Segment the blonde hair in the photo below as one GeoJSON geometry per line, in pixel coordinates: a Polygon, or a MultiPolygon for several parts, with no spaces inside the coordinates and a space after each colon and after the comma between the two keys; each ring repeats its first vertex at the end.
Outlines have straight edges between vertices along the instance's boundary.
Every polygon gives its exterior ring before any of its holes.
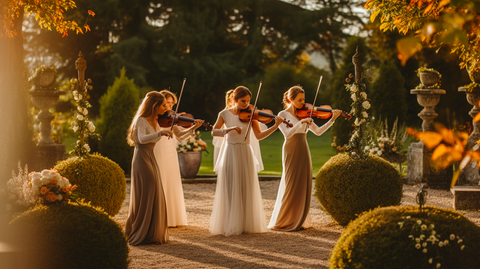
{"type": "Polygon", "coordinates": [[[292,103],[291,99],[295,99],[299,93],[301,93],[305,94],[305,92],[301,86],[299,85],[295,85],[297,86],[292,86],[289,90],[284,93],[282,103],[284,104],[284,108],[287,108],[290,103],[292,103]]]}
{"type": "Polygon", "coordinates": [[[131,146],[135,146],[135,142],[133,138],[133,134],[136,127],[137,120],[141,117],[150,118],[154,117],[158,107],[164,103],[165,99],[164,95],[159,92],[153,91],[147,93],[141,104],[139,106],[137,110],[129,128],[127,132],[127,143],[131,146]]]}
{"type": "Polygon", "coordinates": [[[226,106],[225,108],[228,109],[232,107],[233,107],[233,102],[234,102],[232,98],[232,95],[234,91],[235,90],[231,89],[226,92],[225,100],[226,106]]]}
{"type": "Polygon", "coordinates": [[[164,89],[165,90],[161,90],[160,93],[164,95],[165,99],[167,99],[171,97],[173,100],[174,104],[176,104],[178,100],[176,94],[168,90],[164,89]]]}

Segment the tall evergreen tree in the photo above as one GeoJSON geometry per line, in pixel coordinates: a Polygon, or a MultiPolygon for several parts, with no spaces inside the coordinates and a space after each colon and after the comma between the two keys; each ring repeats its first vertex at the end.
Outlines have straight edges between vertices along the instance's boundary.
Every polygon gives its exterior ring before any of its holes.
{"type": "Polygon", "coordinates": [[[390,60],[386,60],[380,65],[378,77],[372,85],[369,97],[371,98],[372,112],[373,116],[378,119],[380,118],[389,120],[389,128],[390,130],[397,116],[400,124],[406,120],[407,105],[405,95],[406,91],[404,88],[404,80],[401,73],[395,64],[390,60]]]}
{"type": "Polygon", "coordinates": [[[119,77],[116,78],[114,83],[100,99],[100,117],[97,123],[98,132],[102,138],[98,143],[99,147],[99,152],[104,156],[119,164],[125,173],[129,174],[131,169],[131,162],[133,155],[133,148],[126,143],[126,135],[133,116],[139,103],[139,93],[133,79],[128,79],[125,75],[126,69],[122,68],[119,77]]]}

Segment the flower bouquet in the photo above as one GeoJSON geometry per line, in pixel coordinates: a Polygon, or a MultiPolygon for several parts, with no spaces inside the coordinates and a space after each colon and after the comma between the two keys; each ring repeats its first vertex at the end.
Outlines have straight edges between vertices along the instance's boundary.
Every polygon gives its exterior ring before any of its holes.
{"type": "Polygon", "coordinates": [[[72,193],[77,189],[76,185],[72,186],[69,181],[69,180],[59,174],[58,171],[52,169],[48,170],[46,169],[41,172],[31,172],[30,177],[31,181],[30,184],[33,190],[33,194],[38,202],[42,204],[50,204],[57,203],[62,201],[67,202],[71,200],[72,193]]]}
{"type": "Polygon", "coordinates": [[[17,176],[14,171],[11,178],[7,183],[8,192],[2,191],[2,193],[6,193],[8,200],[5,209],[8,215],[14,215],[22,212],[37,204],[41,204],[48,205],[61,202],[68,202],[76,197],[75,191],[77,187],[76,185],[72,186],[69,181],[69,180],[59,174],[58,171],[51,169],[46,169],[41,172],[34,172],[28,173],[28,168],[22,169],[19,163],[19,172],[17,176]]]}
{"type": "Polygon", "coordinates": [[[204,150],[206,150],[207,146],[206,142],[205,142],[200,138],[201,134],[200,131],[196,131],[193,135],[177,144],[177,152],[181,152],[184,153],[190,151],[198,152],[204,150]]]}

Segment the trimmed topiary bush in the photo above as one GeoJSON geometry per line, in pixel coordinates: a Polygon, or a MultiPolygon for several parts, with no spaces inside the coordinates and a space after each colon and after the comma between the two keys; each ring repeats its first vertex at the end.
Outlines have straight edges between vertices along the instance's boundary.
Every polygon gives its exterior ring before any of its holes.
{"type": "Polygon", "coordinates": [[[346,154],[338,154],[327,161],[318,172],[315,183],[316,191],[316,196],[323,207],[332,217],[337,222],[342,225],[346,225],[358,215],[363,212],[379,207],[399,205],[402,197],[402,192],[403,184],[401,176],[398,172],[390,163],[379,157],[375,156],[370,156],[366,159],[358,158],[355,159],[346,154]]]}
{"type": "Polygon", "coordinates": [[[13,232],[18,235],[17,242],[23,252],[21,261],[25,268],[43,268],[47,269],[64,268],[74,269],[97,268],[128,268],[128,255],[129,249],[126,237],[120,225],[113,220],[105,212],[86,204],[60,203],[55,205],[45,206],[38,206],[25,212],[10,223],[13,232]]]}
{"type": "Polygon", "coordinates": [[[126,181],[124,171],[114,162],[109,159],[98,154],[92,154],[84,158],[74,157],[68,159],[57,163],[55,169],[63,176],[69,179],[70,183],[78,186],[79,198],[91,203],[94,206],[98,206],[104,209],[105,212],[112,216],[116,215],[120,209],[126,195],[126,181]]]}
{"type": "Polygon", "coordinates": [[[426,207],[425,213],[420,214],[418,208],[413,206],[404,207],[395,206],[391,207],[380,208],[363,214],[347,226],[334,248],[330,258],[330,268],[351,268],[360,269],[385,268],[394,269],[423,268],[480,268],[480,260],[478,256],[480,252],[480,228],[460,214],[452,210],[432,207],[426,207]]]}
{"type": "Polygon", "coordinates": [[[134,148],[129,146],[126,142],[126,134],[139,103],[139,91],[137,87],[134,83],[133,79],[128,79],[125,75],[126,71],[123,67],[119,75],[121,76],[116,78],[114,84],[108,88],[107,92],[100,98],[100,117],[96,123],[98,132],[102,138],[98,143],[98,149],[101,154],[119,164],[122,169],[128,174],[130,174],[131,164],[134,148]]]}

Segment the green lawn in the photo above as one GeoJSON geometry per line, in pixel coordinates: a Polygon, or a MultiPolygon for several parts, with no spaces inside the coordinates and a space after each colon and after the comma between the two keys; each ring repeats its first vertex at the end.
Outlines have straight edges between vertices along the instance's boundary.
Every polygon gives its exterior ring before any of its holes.
{"type": "MultiPolygon", "coordinates": [[[[260,172],[260,174],[267,175],[281,175],[282,169],[282,149],[284,141],[284,137],[280,131],[277,131],[265,139],[260,142],[262,156],[264,167],[264,171],[260,172]]],[[[330,145],[332,141],[330,130],[319,137],[309,132],[307,137],[311,153],[314,173],[319,170],[324,163],[331,157],[336,154],[334,149],[330,145]]],[[[202,156],[202,163],[198,174],[213,174],[213,152],[212,137],[209,132],[203,132],[201,137],[208,145],[207,149],[209,153],[204,152],[202,156]]]]}

